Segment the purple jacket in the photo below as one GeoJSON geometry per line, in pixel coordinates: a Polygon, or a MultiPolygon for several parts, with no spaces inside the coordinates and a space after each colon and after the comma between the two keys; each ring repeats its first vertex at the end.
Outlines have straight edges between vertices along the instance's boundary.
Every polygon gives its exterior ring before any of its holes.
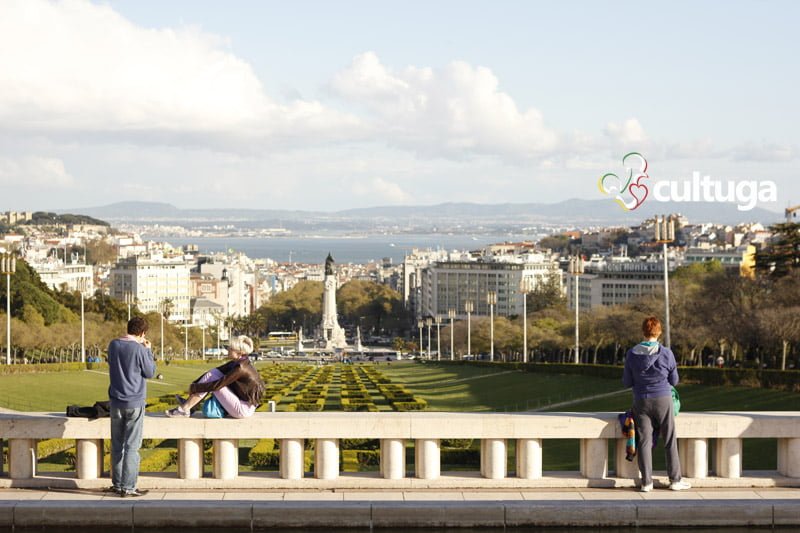
{"type": "Polygon", "coordinates": [[[627,387],[632,387],[635,399],[651,398],[671,395],[671,386],[677,385],[679,381],[676,362],[673,352],[659,343],[642,342],[627,351],[622,383],[627,387]]]}

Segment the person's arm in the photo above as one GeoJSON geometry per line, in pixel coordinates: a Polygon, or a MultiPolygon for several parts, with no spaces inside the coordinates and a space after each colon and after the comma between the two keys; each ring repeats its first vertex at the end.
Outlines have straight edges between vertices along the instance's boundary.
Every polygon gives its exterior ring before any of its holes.
{"type": "Polygon", "coordinates": [[[675,357],[673,353],[670,348],[668,355],[670,366],[670,370],[668,376],[668,383],[673,386],[676,386],[679,382],[679,377],[677,369],[677,363],[675,357]]]}
{"type": "Polygon", "coordinates": [[[150,379],[154,377],[156,372],[156,367],[154,357],[152,352],[150,348],[143,345],[141,352],[141,360],[142,376],[147,379],[150,379]]]}
{"type": "Polygon", "coordinates": [[[207,393],[216,391],[232,383],[237,380],[243,375],[243,371],[239,365],[237,366],[218,380],[202,383],[191,383],[189,391],[191,394],[198,393],[207,393]]]}
{"type": "Polygon", "coordinates": [[[627,353],[626,356],[624,368],[622,381],[624,386],[628,388],[632,387],[634,383],[633,382],[633,376],[632,371],[629,365],[628,360],[627,353]]]}

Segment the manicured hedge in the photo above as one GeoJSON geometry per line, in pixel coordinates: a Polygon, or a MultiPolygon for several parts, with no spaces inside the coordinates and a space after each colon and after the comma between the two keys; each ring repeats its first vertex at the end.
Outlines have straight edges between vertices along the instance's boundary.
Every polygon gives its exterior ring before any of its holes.
{"type": "Polygon", "coordinates": [[[416,401],[394,402],[392,403],[392,407],[397,411],[413,411],[422,410],[426,409],[427,405],[426,401],[422,399],[417,399],[416,401]]]}
{"type": "MultiPolygon", "coordinates": [[[[772,369],[694,367],[679,367],[679,374],[682,382],[706,385],[732,385],[767,388],[800,392],[800,370],[788,370],[784,371],[772,369]]],[[[491,367],[496,369],[517,370],[536,373],[559,374],[573,374],[611,379],[621,380],[623,368],[615,365],[565,364],[539,363],[532,364],[516,363],[493,363],[481,361],[459,361],[457,362],[437,362],[428,364],[449,365],[463,365],[491,367]]]]}
{"type": "Polygon", "coordinates": [[[140,461],[140,470],[144,472],[161,472],[177,462],[177,450],[166,448],[159,448],[153,450],[145,457],[140,461]]]}
{"type": "Polygon", "coordinates": [[[37,442],[37,458],[44,458],[70,449],[75,447],[75,441],[71,439],[48,439],[37,442]]]}
{"type": "Polygon", "coordinates": [[[4,365],[0,366],[0,375],[9,375],[33,373],[47,373],[58,372],[79,371],[86,370],[90,364],[93,369],[107,370],[109,366],[105,363],[87,363],[73,362],[71,363],[54,363],[32,364],[22,364],[4,365]]]}

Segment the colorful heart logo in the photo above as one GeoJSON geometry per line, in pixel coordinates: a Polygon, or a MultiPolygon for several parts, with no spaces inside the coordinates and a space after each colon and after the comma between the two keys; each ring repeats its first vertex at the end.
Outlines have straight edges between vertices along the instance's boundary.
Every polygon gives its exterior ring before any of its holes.
{"type": "Polygon", "coordinates": [[[630,152],[623,157],[622,161],[626,168],[627,179],[623,180],[613,173],[606,173],[598,180],[598,186],[601,192],[606,195],[613,195],[614,200],[625,210],[635,210],[643,203],[649,194],[649,190],[642,180],[650,178],[647,174],[648,162],[639,152],[630,152]]]}

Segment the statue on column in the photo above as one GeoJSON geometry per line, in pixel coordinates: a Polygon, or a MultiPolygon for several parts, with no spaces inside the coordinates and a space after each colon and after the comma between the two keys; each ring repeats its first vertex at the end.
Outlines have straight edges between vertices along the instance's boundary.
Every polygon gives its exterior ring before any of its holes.
{"type": "Polygon", "coordinates": [[[338,324],[336,298],[337,281],[333,266],[334,261],[330,253],[329,253],[325,263],[325,270],[322,312],[322,331],[326,350],[344,349],[347,345],[343,328],[338,324]]]}

